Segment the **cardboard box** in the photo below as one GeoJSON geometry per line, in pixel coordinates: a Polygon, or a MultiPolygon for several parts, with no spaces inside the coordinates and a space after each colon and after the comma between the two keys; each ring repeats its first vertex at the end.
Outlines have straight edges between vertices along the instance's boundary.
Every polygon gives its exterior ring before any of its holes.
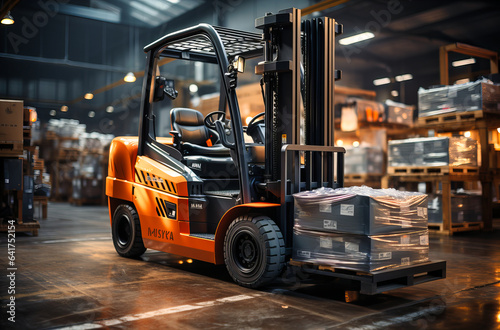
{"type": "Polygon", "coordinates": [[[359,121],[374,122],[383,122],[385,119],[385,109],[383,104],[378,102],[362,99],[356,98],[348,99],[348,103],[354,103],[359,121]]]}
{"type": "Polygon", "coordinates": [[[325,232],[340,232],[354,234],[369,235],[384,234],[398,232],[409,232],[427,229],[427,195],[418,193],[403,192],[392,189],[373,189],[365,186],[363,187],[352,187],[337,189],[318,189],[314,191],[294,194],[295,214],[295,227],[304,230],[309,230],[325,232]]]}
{"type": "Polygon", "coordinates": [[[316,264],[332,266],[336,268],[348,269],[356,271],[371,272],[383,269],[404,266],[428,261],[429,243],[427,230],[409,233],[402,233],[370,236],[335,233],[330,233],[310,231],[294,228],[293,245],[293,259],[298,261],[311,262],[316,264]]]}
{"type": "Polygon", "coordinates": [[[23,118],[24,112],[23,101],[13,100],[0,100],[0,144],[23,144],[23,118]]]}

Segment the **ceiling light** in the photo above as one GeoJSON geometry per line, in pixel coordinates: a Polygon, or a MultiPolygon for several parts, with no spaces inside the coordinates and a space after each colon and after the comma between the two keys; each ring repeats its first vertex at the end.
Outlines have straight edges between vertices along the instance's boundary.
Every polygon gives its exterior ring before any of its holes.
{"type": "Polygon", "coordinates": [[[455,67],[457,67],[467,65],[474,64],[476,62],[474,58],[468,58],[470,59],[465,59],[452,62],[452,66],[455,67]]]}
{"type": "Polygon", "coordinates": [[[196,84],[193,84],[189,85],[189,91],[192,93],[196,93],[198,90],[198,86],[196,84]]]}
{"type": "Polygon", "coordinates": [[[166,0],[171,3],[176,4],[180,2],[180,0],[166,0]]]}
{"type": "Polygon", "coordinates": [[[353,144],[354,147],[359,147],[360,144],[359,141],[354,141],[353,144]]]}
{"type": "Polygon", "coordinates": [[[395,79],[397,82],[401,82],[406,81],[413,79],[413,78],[412,74],[402,74],[404,75],[399,75],[395,77],[395,79]]]}
{"type": "Polygon", "coordinates": [[[89,100],[93,99],[94,95],[93,94],[89,92],[88,94],[87,92],[84,96],[85,99],[89,100]]]}
{"type": "Polygon", "coordinates": [[[50,115],[51,116],[56,116],[57,113],[56,110],[52,109],[52,111],[51,109],[49,113],[50,115]]]}
{"type": "Polygon", "coordinates": [[[465,133],[464,131],[464,136],[468,138],[472,137],[471,136],[471,132],[470,131],[466,131],[465,133]]]}
{"type": "Polygon", "coordinates": [[[338,144],[336,145],[342,147],[343,145],[343,140],[339,140],[341,139],[337,140],[336,144],[338,144]]]}
{"type": "Polygon", "coordinates": [[[392,90],[391,93],[392,96],[395,97],[399,96],[399,92],[396,90],[392,90]]]}
{"type": "Polygon", "coordinates": [[[108,113],[112,113],[114,111],[114,107],[113,106],[109,106],[106,108],[106,112],[108,113]]]}
{"type": "Polygon", "coordinates": [[[373,38],[374,38],[375,35],[371,32],[364,32],[359,34],[344,38],[339,40],[339,43],[342,45],[348,45],[366,40],[373,38]]]}
{"type": "Polygon", "coordinates": [[[29,118],[30,122],[32,122],[33,123],[37,121],[38,117],[37,118],[37,113],[35,109],[30,109],[29,112],[29,118]]]}
{"type": "Polygon", "coordinates": [[[10,13],[10,11],[2,18],[1,23],[2,24],[6,25],[10,25],[14,24],[14,20],[10,13]]]}
{"type": "Polygon", "coordinates": [[[157,0],[140,0],[145,3],[146,3],[152,7],[161,10],[166,10],[171,6],[170,3],[166,2],[162,2],[157,0]]]}
{"type": "Polygon", "coordinates": [[[124,78],[124,81],[127,82],[135,82],[136,80],[136,78],[133,72],[129,72],[129,74],[128,72],[124,78]]]}
{"type": "Polygon", "coordinates": [[[157,11],[151,7],[148,6],[143,4],[136,1],[133,1],[129,3],[131,6],[140,11],[151,16],[155,16],[157,15],[157,11]]]}
{"type": "Polygon", "coordinates": [[[95,117],[95,112],[94,111],[90,111],[88,114],[89,117],[91,118],[95,117]]]}
{"type": "Polygon", "coordinates": [[[61,107],[61,112],[67,112],[68,110],[68,106],[64,105],[62,106],[61,107]]]}
{"type": "Polygon", "coordinates": [[[391,79],[387,77],[383,78],[375,79],[373,82],[374,85],[377,86],[388,84],[391,82],[391,79]]]}

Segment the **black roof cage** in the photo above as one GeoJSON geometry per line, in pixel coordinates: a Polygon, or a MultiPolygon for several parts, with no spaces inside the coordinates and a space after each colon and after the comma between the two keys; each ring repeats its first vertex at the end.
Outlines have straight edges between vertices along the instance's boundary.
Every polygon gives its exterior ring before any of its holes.
{"type": "MultiPolygon", "coordinates": [[[[213,62],[216,58],[214,47],[207,35],[201,31],[200,33],[193,35],[186,36],[185,38],[176,38],[170,34],[145,47],[145,52],[154,48],[167,46],[161,51],[160,56],[213,62]],[[174,37],[171,42],[168,41],[169,37],[174,37]]],[[[236,30],[217,26],[212,26],[219,36],[224,47],[226,53],[228,57],[233,57],[237,55],[249,58],[259,56],[263,54],[263,47],[261,34],[236,30]]]]}

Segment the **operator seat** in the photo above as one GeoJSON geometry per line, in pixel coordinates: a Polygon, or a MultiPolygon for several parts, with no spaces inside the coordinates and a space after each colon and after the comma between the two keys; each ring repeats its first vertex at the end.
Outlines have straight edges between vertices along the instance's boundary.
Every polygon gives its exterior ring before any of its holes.
{"type": "Polygon", "coordinates": [[[219,143],[219,137],[217,133],[204,125],[204,117],[199,111],[187,108],[175,108],[171,110],[171,123],[176,136],[176,142],[183,155],[183,163],[189,167],[199,176],[203,178],[212,179],[237,178],[238,174],[236,167],[230,154],[230,149],[223,146],[219,143]]]}
{"type": "Polygon", "coordinates": [[[171,110],[171,119],[173,130],[178,132],[180,147],[184,155],[196,155],[219,156],[230,156],[229,149],[218,143],[219,137],[217,133],[204,125],[204,117],[199,111],[187,108],[175,108],[171,110]]]}

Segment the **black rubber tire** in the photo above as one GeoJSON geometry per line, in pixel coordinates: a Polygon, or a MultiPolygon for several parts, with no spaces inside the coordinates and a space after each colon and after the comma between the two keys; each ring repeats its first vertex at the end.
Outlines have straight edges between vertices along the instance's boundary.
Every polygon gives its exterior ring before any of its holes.
{"type": "Polygon", "coordinates": [[[112,237],[115,249],[121,257],[136,258],[142,255],[146,250],[143,243],[141,232],[139,217],[136,211],[132,206],[125,204],[121,204],[116,209],[113,216],[112,227],[112,237]]]}
{"type": "Polygon", "coordinates": [[[229,273],[235,282],[242,286],[253,288],[260,287],[271,282],[282,272],[285,262],[285,246],[283,237],[278,227],[275,222],[266,216],[249,216],[240,217],[234,220],[230,225],[225,235],[224,248],[224,257],[226,266],[229,273]]]}

